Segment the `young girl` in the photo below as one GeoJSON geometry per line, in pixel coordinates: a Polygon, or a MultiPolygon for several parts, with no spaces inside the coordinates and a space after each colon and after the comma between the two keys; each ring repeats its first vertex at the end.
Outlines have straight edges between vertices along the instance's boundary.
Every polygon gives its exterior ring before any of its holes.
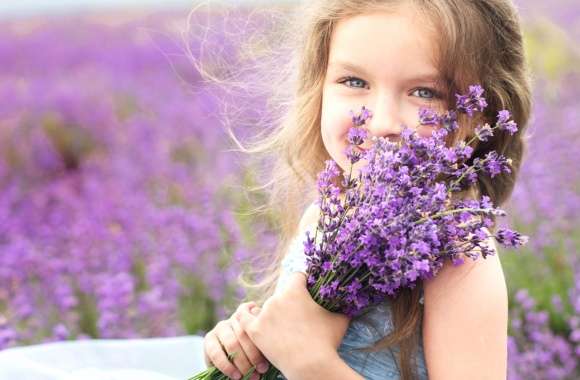
{"type": "MultiPolygon", "coordinates": [[[[306,288],[306,277],[301,266],[292,264],[302,259],[300,243],[307,228],[314,229],[318,216],[314,180],[327,159],[334,159],[344,171],[349,164],[343,152],[351,121],[348,112],[366,106],[374,115],[366,125],[370,135],[398,140],[402,125],[418,126],[419,107],[429,107],[441,111],[455,107],[455,93],[466,93],[469,84],[482,84],[489,105],[478,121],[459,120],[461,128],[449,138],[450,144],[473,136],[475,124],[486,122],[493,123],[500,109],[509,109],[520,130],[513,136],[499,132],[488,141],[475,145],[474,157],[481,157],[492,149],[514,160],[512,173],[492,178],[482,177],[469,194],[473,196],[489,195],[496,205],[502,205],[511,194],[523,153],[523,136],[531,108],[530,82],[524,56],[519,18],[511,0],[310,0],[301,10],[293,29],[295,60],[290,61],[297,73],[290,75],[294,98],[280,126],[250,152],[271,152],[275,161],[269,204],[280,218],[281,240],[268,275],[257,287],[260,297],[254,302],[242,303],[232,317],[219,323],[204,337],[205,363],[214,365],[231,378],[238,379],[254,366],[263,374],[270,362],[290,380],[313,379],[505,379],[507,363],[507,289],[498,255],[453,267],[449,261],[435,277],[354,319],[326,311],[312,300],[306,288]]],[[[422,125],[417,131],[422,135],[430,135],[430,128],[422,125]]]]}

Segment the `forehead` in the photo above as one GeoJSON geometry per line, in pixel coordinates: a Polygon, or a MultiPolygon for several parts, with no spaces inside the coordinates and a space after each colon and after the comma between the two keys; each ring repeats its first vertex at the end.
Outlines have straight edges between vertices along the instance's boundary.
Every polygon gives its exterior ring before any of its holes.
{"type": "Polygon", "coordinates": [[[419,72],[425,74],[435,74],[437,70],[435,65],[438,46],[436,36],[430,23],[418,12],[409,7],[400,7],[395,10],[365,13],[340,20],[336,25],[332,33],[329,56],[329,69],[344,68],[350,63],[363,68],[370,74],[377,75],[383,75],[388,73],[413,72],[419,72]]]}

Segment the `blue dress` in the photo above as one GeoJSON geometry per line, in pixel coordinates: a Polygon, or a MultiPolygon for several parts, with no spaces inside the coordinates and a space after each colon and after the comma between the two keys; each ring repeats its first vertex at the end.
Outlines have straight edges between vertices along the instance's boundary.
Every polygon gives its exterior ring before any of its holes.
{"type": "MultiPolygon", "coordinates": [[[[366,379],[373,380],[399,379],[401,377],[395,355],[399,350],[398,346],[391,347],[393,353],[388,349],[376,352],[362,352],[354,349],[369,347],[392,331],[393,327],[389,303],[385,302],[369,308],[367,312],[362,315],[352,319],[338,351],[340,357],[354,370],[366,379]]],[[[305,235],[300,235],[291,242],[288,252],[281,264],[281,271],[275,292],[285,285],[290,274],[297,271],[306,273],[306,256],[304,255],[302,243],[305,239],[305,235]]],[[[419,380],[428,379],[423,350],[422,339],[422,333],[420,332],[418,349],[416,353],[416,373],[419,380]]],[[[311,236],[315,229],[316,224],[312,224],[308,228],[311,232],[311,236]]],[[[423,294],[419,302],[423,304],[424,300],[423,294]]]]}

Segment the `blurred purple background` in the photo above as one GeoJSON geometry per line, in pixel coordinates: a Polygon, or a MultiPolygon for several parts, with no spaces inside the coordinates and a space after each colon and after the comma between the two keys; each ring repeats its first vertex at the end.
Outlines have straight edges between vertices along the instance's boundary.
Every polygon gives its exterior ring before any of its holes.
{"type": "MultiPolygon", "coordinates": [[[[252,121],[260,120],[264,99],[237,99],[202,81],[189,58],[187,48],[198,59],[209,45],[225,58],[236,58],[238,42],[231,35],[249,20],[250,8],[238,8],[225,20],[217,11],[192,19],[194,31],[204,31],[204,23],[211,22],[210,34],[182,39],[189,7],[172,2],[135,7],[69,8],[64,13],[53,9],[15,12],[0,4],[0,214],[0,348],[57,340],[116,337],[121,338],[201,334],[231,312],[245,294],[236,280],[247,260],[276,243],[270,217],[248,217],[251,202],[243,188],[256,182],[254,168],[240,155],[232,152],[221,115],[228,104],[240,108],[234,127],[241,136],[251,132],[252,121]],[[160,4],[172,7],[161,11],[160,4]]],[[[522,252],[501,252],[510,294],[510,379],[571,379],[580,377],[580,262],[578,254],[580,217],[579,124],[580,95],[579,2],[523,0],[517,2],[525,21],[526,46],[535,81],[534,113],[530,126],[529,152],[509,209],[516,227],[532,236],[530,247],[522,252]]],[[[269,28],[267,20],[252,16],[251,28],[269,28]]]]}

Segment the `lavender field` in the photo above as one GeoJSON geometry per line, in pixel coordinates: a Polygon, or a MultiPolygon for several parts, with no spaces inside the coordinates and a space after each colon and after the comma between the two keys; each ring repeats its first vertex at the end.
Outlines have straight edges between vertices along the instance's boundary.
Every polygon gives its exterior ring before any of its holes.
{"type": "MultiPolygon", "coordinates": [[[[39,17],[0,22],[0,349],[57,340],[151,337],[202,334],[230,313],[244,295],[237,278],[254,253],[274,247],[275,238],[269,217],[248,217],[251,201],[242,188],[255,182],[253,170],[245,157],[233,151],[220,115],[227,100],[240,108],[235,129],[241,136],[251,131],[252,120],[258,120],[262,99],[233,99],[200,78],[184,46],[194,55],[202,51],[201,38],[183,41],[180,32],[186,28],[187,10],[173,14],[120,13],[43,19],[39,17]]],[[[529,148],[519,182],[508,207],[514,226],[532,237],[526,250],[501,252],[510,298],[509,379],[580,379],[580,149],[580,46],[574,42],[580,34],[579,6],[565,0],[545,13],[543,2],[522,0],[522,12],[526,19],[526,42],[535,82],[535,108],[529,131],[529,148]]],[[[226,56],[237,54],[235,42],[224,33],[205,41],[226,56]]]]}

